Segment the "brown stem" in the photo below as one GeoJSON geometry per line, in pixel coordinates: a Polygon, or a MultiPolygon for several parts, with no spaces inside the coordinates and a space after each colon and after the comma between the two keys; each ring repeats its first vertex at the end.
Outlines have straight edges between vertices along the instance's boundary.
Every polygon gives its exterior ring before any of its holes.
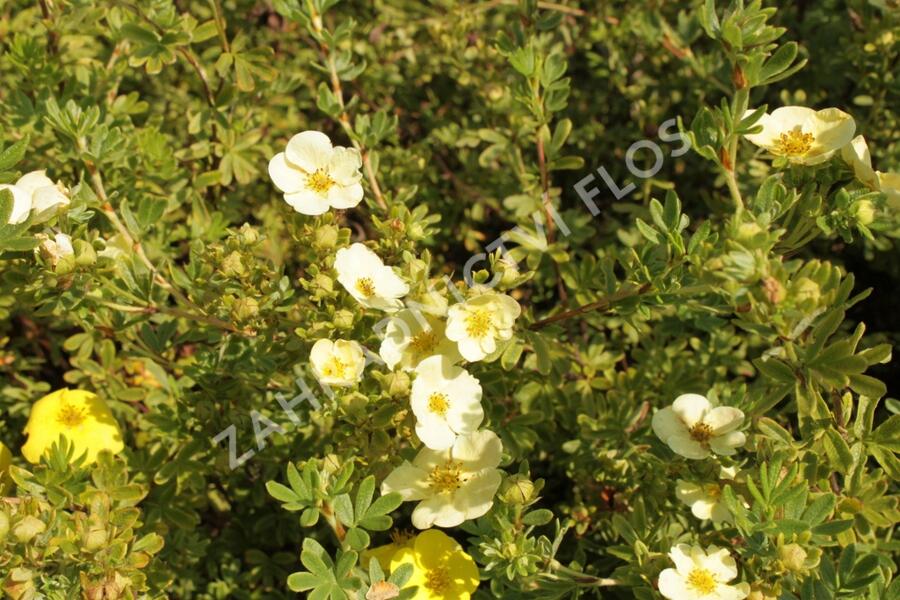
{"type": "Polygon", "coordinates": [[[58,52],[58,48],[59,36],[58,32],[51,28],[52,21],[49,6],[46,0],[40,0],[39,2],[43,18],[48,31],[48,50],[51,55],[56,55],[58,52]]]}
{"type": "Polygon", "coordinates": [[[571,310],[565,311],[538,321],[530,325],[529,329],[534,330],[538,330],[554,323],[595,311],[604,311],[610,308],[617,302],[628,298],[642,295],[651,289],[651,285],[648,283],[637,287],[627,287],[593,302],[571,310]]]}

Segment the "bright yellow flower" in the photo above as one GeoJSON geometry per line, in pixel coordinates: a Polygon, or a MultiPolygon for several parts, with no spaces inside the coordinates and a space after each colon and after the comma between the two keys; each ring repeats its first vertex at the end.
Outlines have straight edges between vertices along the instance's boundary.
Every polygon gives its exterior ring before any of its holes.
{"type": "Polygon", "coordinates": [[[391,562],[391,571],[407,563],[413,565],[413,573],[404,588],[417,587],[417,591],[411,600],[469,600],[479,583],[479,572],[474,561],[455,540],[438,530],[432,529],[423,532],[416,537],[412,547],[403,548],[396,552],[391,562]]]}
{"type": "Polygon", "coordinates": [[[362,567],[367,569],[371,558],[376,558],[381,566],[382,570],[389,572],[393,557],[399,550],[407,548],[413,548],[415,537],[410,533],[402,531],[393,531],[391,535],[392,542],[381,546],[364,550],[362,554],[362,567]]]}
{"type": "Polygon", "coordinates": [[[47,395],[33,405],[25,431],[29,441],[22,447],[22,454],[30,463],[38,464],[41,458],[62,435],[74,446],[74,457],[85,455],[85,465],[95,462],[100,451],[108,450],[115,454],[123,450],[124,446],[118,425],[108,407],[103,400],[93,393],[81,390],[70,390],[66,388],[47,395]]]}

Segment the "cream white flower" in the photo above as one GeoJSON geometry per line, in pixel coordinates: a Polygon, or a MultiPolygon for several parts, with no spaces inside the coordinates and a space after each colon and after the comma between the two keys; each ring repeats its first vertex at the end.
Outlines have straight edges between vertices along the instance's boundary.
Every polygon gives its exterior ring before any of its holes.
{"type": "Polygon", "coordinates": [[[719,455],[728,456],[736,454],[736,449],[745,443],[746,437],[744,433],[736,430],[743,424],[744,412],[732,407],[713,407],[705,397],[697,394],[685,394],[677,397],[672,406],[660,410],[653,416],[652,427],[657,436],[675,452],[689,459],[702,459],[710,456],[711,452],[719,455]]]}
{"type": "Polygon", "coordinates": [[[815,165],[825,161],[851,141],[855,132],[855,122],[850,115],[835,108],[829,108],[817,111],[806,107],[794,106],[779,107],[770,114],[765,113],[756,125],[762,125],[762,132],[744,136],[752,143],[763,148],[774,155],[784,157],[794,164],[815,165]]]}
{"type": "Polygon", "coordinates": [[[404,370],[413,370],[424,359],[430,356],[439,355],[447,357],[452,364],[461,360],[456,344],[445,336],[445,322],[439,318],[422,312],[404,309],[391,316],[385,330],[385,336],[381,344],[379,353],[389,369],[393,370],[398,366],[404,370]]]}
{"type": "Polygon", "coordinates": [[[47,177],[43,169],[26,174],[16,182],[16,186],[23,190],[31,196],[31,208],[38,214],[48,211],[55,210],[68,206],[71,202],[67,194],[67,190],[60,183],[55,183],[47,177]]]}
{"type": "Polygon", "coordinates": [[[865,139],[861,135],[856,137],[841,150],[842,158],[851,166],[857,179],[873,190],[879,191],[887,195],[888,205],[892,208],[900,208],[900,173],[875,171],[872,165],[871,155],[865,139]]]}
{"type": "Polygon", "coordinates": [[[415,370],[416,377],[411,387],[411,408],[417,419],[415,430],[418,436],[426,446],[434,450],[445,450],[452,447],[458,436],[473,433],[477,430],[484,417],[483,409],[481,405],[482,389],[478,380],[462,368],[454,365],[445,357],[437,355],[423,360],[415,370]]]}
{"type": "Polygon", "coordinates": [[[0,190],[8,190],[12,196],[13,203],[11,212],[8,219],[8,224],[18,224],[23,222],[27,219],[31,209],[31,198],[25,191],[15,185],[5,184],[0,184],[0,190]]]}
{"type": "Polygon", "coordinates": [[[435,525],[439,527],[454,527],[466,520],[482,517],[493,506],[493,499],[501,482],[501,474],[498,468],[502,455],[502,443],[494,432],[484,430],[458,437],[451,449],[440,451],[423,448],[412,462],[406,461],[387,476],[381,487],[382,494],[398,492],[405,501],[420,501],[412,513],[412,524],[419,529],[426,529],[435,525]]]}
{"type": "Polygon", "coordinates": [[[314,374],[321,383],[328,385],[344,387],[355,385],[361,378],[365,364],[365,357],[361,346],[356,341],[340,340],[333,341],[326,339],[320,339],[313,345],[310,355],[310,362],[314,374]]]}
{"type": "Polygon", "coordinates": [[[893,209],[900,209],[900,173],[896,172],[876,172],[878,179],[878,186],[880,191],[886,195],[888,206],[893,209]]]}
{"type": "Polygon", "coordinates": [[[703,547],[678,544],[670,550],[669,555],[676,567],[662,570],[659,576],[658,587],[661,594],[671,600],[741,600],[749,595],[750,587],[745,583],[731,585],[727,584],[738,575],[736,563],[727,550],[710,545],[704,553],[703,547]]]}
{"type": "MultiPolygon", "coordinates": [[[[721,500],[722,486],[719,482],[711,483],[694,483],[679,479],[676,485],[676,497],[689,506],[693,515],[702,520],[711,520],[715,523],[730,522],[732,517],[730,512],[721,500]]],[[[737,472],[736,468],[720,467],[720,479],[733,479],[737,472]]]]}
{"type": "Polygon", "coordinates": [[[409,292],[409,285],[390,267],[385,265],[379,256],[363,244],[355,243],[348,248],[343,248],[337,251],[334,266],[338,274],[338,280],[349,293],[364,306],[384,310],[396,310],[403,307],[401,298],[409,292]]]}
{"type": "Polygon", "coordinates": [[[275,186],[284,193],[285,201],[298,212],[308,215],[320,215],[331,208],[345,209],[357,206],[364,196],[361,184],[361,157],[356,149],[333,146],[327,135],[317,131],[305,131],[291,137],[284,152],[276,154],[269,162],[268,171],[275,186]]]}
{"type": "Polygon", "coordinates": [[[521,308],[515,300],[508,295],[487,291],[475,296],[464,302],[451,306],[448,312],[447,337],[457,343],[460,352],[466,360],[472,362],[484,359],[498,350],[498,341],[506,341],[512,337],[514,323],[521,313],[521,308]]]}
{"type": "Polygon", "coordinates": [[[32,210],[39,214],[55,210],[69,205],[70,201],[66,190],[61,184],[55,183],[47,177],[44,170],[36,170],[23,175],[14,185],[6,184],[0,185],[0,190],[7,190],[11,192],[13,197],[13,209],[9,219],[9,224],[17,224],[25,221],[32,210]]]}

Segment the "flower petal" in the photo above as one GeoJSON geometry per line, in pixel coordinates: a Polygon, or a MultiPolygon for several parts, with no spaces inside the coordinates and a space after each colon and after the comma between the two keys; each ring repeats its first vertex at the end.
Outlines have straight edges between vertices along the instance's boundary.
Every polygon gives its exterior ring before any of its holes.
{"type": "Polygon", "coordinates": [[[317,131],[304,131],[293,136],[288,143],[285,151],[286,159],[291,163],[299,167],[308,173],[312,173],[321,168],[327,169],[332,159],[333,149],[331,141],[324,133],[317,131]]]}
{"type": "Polygon", "coordinates": [[[704,416],[709,410],[711,406],[706,397],[698,394],[689,393],[678,396],[673,403],[672,408],[687,428],[689,429],[702,420],[704,416]]]}

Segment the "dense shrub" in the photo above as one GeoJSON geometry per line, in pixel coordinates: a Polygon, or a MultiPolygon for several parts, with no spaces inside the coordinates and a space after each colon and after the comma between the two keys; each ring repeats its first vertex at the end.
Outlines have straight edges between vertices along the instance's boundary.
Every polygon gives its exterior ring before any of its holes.
{"type": "Polygon", "coordinates": [[[224,598],[605,598],[740,599],[900,598],[896,573],[900,430],[891,347],[900,330],[896,301],[899,205],[897,0],[611,2],[247,0],[12,0],[0,6],[0,386],[0,588],[9,599],[224,598]]]}

